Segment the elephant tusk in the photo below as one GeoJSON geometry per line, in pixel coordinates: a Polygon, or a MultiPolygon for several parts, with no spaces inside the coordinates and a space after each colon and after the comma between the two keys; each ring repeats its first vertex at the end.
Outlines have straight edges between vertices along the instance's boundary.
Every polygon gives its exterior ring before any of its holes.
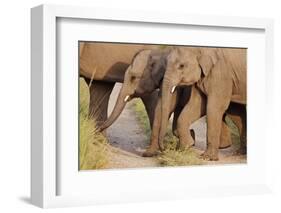
{"type": "Polygon", "coordinates": [[[175,93],[174,92],[176,88],[176,86],[173,86],[171,90],[171,93],[175,93]]]}
{"type": "Polygon", "coordinates": [[[124,102],[127,102],[130,97],[131,96],[127,95],[124,100],[124,102]]]}

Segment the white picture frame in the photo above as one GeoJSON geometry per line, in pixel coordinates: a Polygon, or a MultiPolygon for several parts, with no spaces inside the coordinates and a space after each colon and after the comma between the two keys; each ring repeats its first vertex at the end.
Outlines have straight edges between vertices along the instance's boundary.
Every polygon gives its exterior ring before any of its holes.
{"type": "MultiPolygon", "coordinates": [[[[270,107],[273,102],[269,91],[274,86],[270,83],[273,76],[273,21],[269,19],[246,18],[236,17],[224,17],[166,13],[156,13],[144,11],[127,11],[107,9],[66,6],[42,5],[31,9],[31,40],[32,72],[31,81],[32,83],[31,94],[32,99],[31,108],[31,199],[32,203],[43,208],[69,206],[98,204],[103,203],[126,202],[137,202],[145,200],[157,200],[174,199],[203,196],[214,196],[235,195],[271,192],[271,180],[270,161],[268,159],[269,152],[263,157],[264,165],[260,167],[258,172],[264,173],[264,177],[251,184],[247,181],[239,181],[232,184],[221,184],[208,187],[204,186],[200,187],[198,183],[193,183],[194,187],[183,185],[181,189],[176,185],[169,184],[164,186],[162,182],[147,195],[143,192],[124,191],[106,192],[102,195],[90,195],[81,193],[78,195],[58,195],[58,175],[60,167],[57,164],[58,155],[56,143],[57,139],[56,125],[57,117],[56,109],[57,107],[57,87],[59,83],[56,78],[57,62],[57,21],[59,18],[70,19],[112,21],[124,22],[143,23],[152,23],[155,25],[168,26],[198,26],[214,28],[241,29],[250,29],[259,30],[264,33],[264,66],[265,66],[261,74],[266,76],[266,79],[259,79],[264,81],[265,85],[261,90],[265,95],[266,106],[270,107]],[[124,193],[121,197],[119,193],[124,193]]],[[[171,168],[159,169],[151,171],[139,172],[143,170],[134,171],[130,170],[119,176],[124,179],[128,174],[133,173],[131,178],[140,176],[143,172],[158,178],[169,170],[176,174],[186,173],[187,168],[182,168],[171,168]]],[[[266,131],[258,134],[265,134],[270,138],[271,127],[270,116],[270,109],[264,116],[263,121],[266,125],[266,131]]],[[[100,172],[98,174],[102,180],[104,174],[107,176],[113,175],[109,172],[100,172]]],[[[219,172],[224,171],[229,173],[230,167],[226,168],[221,167],[219,172]]],[[[210,168],[206,168],[203,174],[210,174],[210,168]]],[[[235,171],[242,168],[236,167],[235,171]]],[[[171,176],[171,181],[176,177],[171,176]]],[[[234,164],[231,168],[235,168],[234,164]]],[[[201,174],[199,170],[198,175],[201,174]]]]}

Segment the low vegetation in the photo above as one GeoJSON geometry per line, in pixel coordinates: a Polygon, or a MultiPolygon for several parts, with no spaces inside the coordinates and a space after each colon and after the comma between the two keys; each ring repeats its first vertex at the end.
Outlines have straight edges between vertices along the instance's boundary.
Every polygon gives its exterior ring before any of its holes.
{"type": "Polygon", "coordinates": [[[238,148],[240,145],[240,136],[239,131],[237,127],[231,119],[231,117],[230,119],[227,115],[226,118],[226,122],[230,129],[231,133],[231,139],[233,143],[232,145],[236,148],[238,148]]]}
{"type": "MultiPolygon", "coordinates": [[[[88,113],[89,95],[87,86],[82,78],[80,81],[80,103],[79,120],[80,124],[79,141],[79,166],[80,170],[88,170],[106,168],[109,162],[109,148],[106,137],[97,130],[94,119],[88,119],[88,113]]],[[[171,125],[169,125],[167,133],[164,139],[165,151],[158,156],[156,156],[161,166],[175,166],[198,165],[202,164],[203,162],[199,156],[198,152],[192,148],[182,151],[177,150],[176,147],[179,139],[173,135],[171,125]]],[[[130,107],[135,111],[136,117],[144,132],[147,138],[147,144],[149,143],[151,131],[148,117],[146,113],[144,105],[140,99],[133,99],[130,107]]],[[[231,130],[233,145],[238,146],[240,142],[239,136],[239,132],[237,128],[230,118],[227,117],[227,123],[231,130]]]]}
{"type": "Polygon", "coordinates": [[[158,156],[158,160],[159,160],[161,165],[166,166],[179,166],[194,165],[198,165],[202,164],[202,160],[197,152],[192,148],[187,149],[182,151],[181,150],[177,150],[177,145],[179,141],[177,137],[173,135],[171,127],[169,127],[166,135],[164,139],[165,149],[163,153],[158,156]]]}
{"type": "Polygon", "coordinates": [[[132,102],[131,106],[133,110],[135,113],[137,119],[145,134],[147,138],[147,142],[149,142],[151,131],[151,129],[149,119],[146,112],[145,108],[141,100],[142,99],[136,98],[138,99],[133,99],[132,102]]]}
{"type": "Polygon", "coordinates": [[[88,108],[89,96],[87,87],[84,80],[80,79],[80,103],[79,120],[80,124],[79,139],[79,166],[80,170],[88,170],[105,168],[108,163],[108,147],[106,138],[97,130],[94,119],[88,119],[88,108]]]}
{"type": "MultiPolygon", "coordinates": [[[[169,125],[167,133],[164,139],[165,149],[165,151],[157,157],[159,161],[162,166],[175,166],[194,165],[198,165],[202,163],[202,161],[199,157],[199,156],[192,148],[187,150],[181,151],[176,150],[176,147],[178,142],[178,138],[173,135],[171,127],[169,125]]],[[[149,142],[150,134],[151,130],[150,129],[149,119],[148,118],[143,104],[141,100],[139,99],[134,99],[132,105],[132,106],[136,113],[136,116],[139,122],[147,136],[149,142]]]]}

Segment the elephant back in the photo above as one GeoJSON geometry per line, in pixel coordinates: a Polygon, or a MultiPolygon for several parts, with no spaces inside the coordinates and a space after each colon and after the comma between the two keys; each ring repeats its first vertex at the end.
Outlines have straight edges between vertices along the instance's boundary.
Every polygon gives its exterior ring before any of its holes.
{"type": "Polygon", "coordinates": [[[104,43],[88,42],[84,43],[82,48],[80,48],[80,75],[91,79],[98,80],[103,80],[116,81],[123,82],[124,74],[131,61],[133,57],[139,50],[147,48],[152,48],[151,45],[139,45],[112,43],[104,43]]]}

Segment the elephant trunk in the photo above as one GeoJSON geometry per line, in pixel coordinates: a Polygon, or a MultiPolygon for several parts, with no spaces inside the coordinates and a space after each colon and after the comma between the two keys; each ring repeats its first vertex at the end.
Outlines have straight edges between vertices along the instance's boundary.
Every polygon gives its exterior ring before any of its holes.
{"type": "Polygon", "coordinates": [[[124,87],[122,85],[122,87],[119,94],[115,105],[112,112],[111,113],[107,120],[101,125],[100,130],[101,131],[102,131],[112,125],[113,123],[119,116],[123,110],[127,102],[129,101],[130,97],[125,91],[124,87]]]}
{"type": "Polygon", "coordinates": [[[160,150],[163,151],[164,149],[163,141],[166,133],[167,126],[169,121],[171,101],[172,99],[172,94],[175,90],[175,86],[168,80],[163,79],[162,90],[162,92],[161,97],[162,95],[161,112],[161,126],[160,126],[158,142],[160,150]]]}

